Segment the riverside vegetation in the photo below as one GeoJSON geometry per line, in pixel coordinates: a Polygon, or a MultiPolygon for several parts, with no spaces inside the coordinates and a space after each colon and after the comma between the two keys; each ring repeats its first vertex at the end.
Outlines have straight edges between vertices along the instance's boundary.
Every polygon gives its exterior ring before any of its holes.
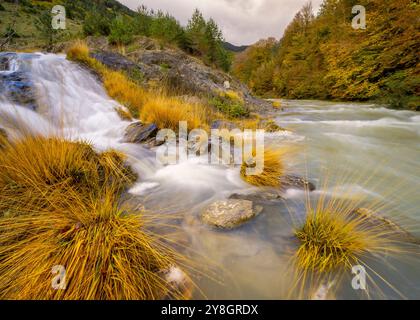
{"type": "MultiPolygon", "coordinates": [[[[165,238],[150,231],[159,228],[151,212],[126,206],[123,200],[127,190],[135,181],[141,180],[126,163],[124,154],[113,150],[100,153],[85,141],[72,142],[60,137],[43,137],[29,134],[23,130],[17,139],[0,130],[0,295],[4,299],[186,299],[191,297],[190,286],[177,286],[165,275],[178,266],[193,269],[188,258],[167,246],[165,238]],[[55,265],[67,265],[69,283],[65,291],[51,289],[51,268],[55,265]]],[[[347,202],[333,197],[328,202],[323,194],[311,206],[309,186],[304,186],[307,201],[304,218],[294,229],[294,238],[297,242],[291,265],[296,273],[293,291],[297,289],[299,298],[309,298],[305,289],[321,284],[333,275],[348,273],[354,264],[366,265],[364,258],[370,255],[383,257],[389,254],[418,254],[418,246],[402,236],[404,230],[381,216],[380,205],[376,204],[360,209],[361,200],[347,202]]],[[[130,121],[136,120],[162,128],[178,129],[179,121],[187,121],[189,129],[202,128],[208,131],[217,121],[219,127],[270,128],[275,132],[283,129],[257,115],[245,103],[251,100],[246,91],[216,88],[210,95],[192,94],[183,97],[171,88],[156,88],[142,81],[143,76],[129,70],[112,68],[99,59],[95,49],[89,48],[88,41],[73,40],[65,44],[68,59],[87,68],[101,80],[108,95],[123,106],[116,110],[122,119],[130,121]]],[[[98,1],[94,10],[84,1],[66,1],[72,23],[80,28],[77,34],[50,34],[41,21],[37,22],[41,42],[51,47],[58,41],[93,35],[89,40],[96,41],[103,39],[117,51],[118,62],[129,63],[130,59],[123,59],[142,36],[152,37],[162,49],[169,45],[201,58],[206,65],[229,70],[229,55],[222,46],[222,35],[213,20],[205,21],[197,10],[185,29],[170,15],[141,8],[136,14],[114,1],[98,1]]],[[[308,16],[308,6],[297,16],[279,46],[274,42],[264,47],[264,54],[258,57],[268,62],[257,68],[253,56],[262,46],[251,47],[236,63],[234,71],[260,95],[294,91],[290,97],[312,97],[306,82],[302,85],[298,80],[272,87],[274,59],[282,52],[281,64],[291,68],[289,75],[299,73],[292,67],[297,55],[287,51],[287,40],[306,42],[307,37],[316,33],[323,16],[339,7],[344,1],[326,1],[319,18],[308,16]],[[258,76],[269,76],[262,86],[258,76]],[[302,32],[302,20],[306,29],[302,32]]],[[[258,176],[247,176],[244,171],[254,164],[245,161],[238,172],[244,181],[262,191],[280,189],[285,176],[288,159],[296,150],[286,147],[268,147],[264,152],[264,171],[258,176]]],[[[51,7],[56,1],[23,1],[19,13],[30,14],[51,7]]],[[[23,29],[11,21],[6,31],[15,44],[26,40],[23,29]]],[[[377,98],[378,83],[360,93],[356,83],[353,89],[359,92],[354,98],[360,99],[377,98]]],[[[322,98],[349,98],[340,85],[333,94],[325,93],[331,88],[321,88],[322,98]]],[[[408,104],[414,101],[410,85],[402,96],[408,104]]],[[[252,203],[248,202],[248,216],[252,218],[262,211],[253,212],[252,203]]],[[[382,83],[388,85],[396,74],[392,72],[382,83]]],[[[159,70],[166,73],[172,66],[160,64],[159,70]]],[[[411,62],[407,62],[404,72],[413,73],[411,62]]],[[[2,7],[8,12],[14,5],[8,2],[2,7]]],[[[328,72],[320,66],[321,76],[328,72]]],[[[192,283],[191,279],[185,274],[186,281],[192,283]]]]}
{"type": "Polygon", "coordinates": [[[409,0],[395,1],[378,0],[370,1],[336,0],[324,0],[318,14],[314,17],[311,4],[307,4],[298,12],[279,41],[273,38],[262,40],[237,56],[233,68],[233,74],[249,85],[255,94],[267,97],[281,97],[293,99],[312,99],[358,101],[374,100],[388,104],[395,108],[402,108],[420,110],[420,95],[419,43],[418,39],[420,6],[418,2],[409,0]],[[366,29],[352,29],[352,8],[355,4],[366,7],[366,29]]]}

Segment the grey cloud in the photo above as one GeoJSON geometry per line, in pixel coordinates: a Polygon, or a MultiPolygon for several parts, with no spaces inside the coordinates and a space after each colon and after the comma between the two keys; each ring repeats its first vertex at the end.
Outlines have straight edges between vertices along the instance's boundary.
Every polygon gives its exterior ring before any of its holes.
{"type": "MultiPolygon", "coordinates": [[[[177,18],[182,24],[186,24],[192,13],[195,8],[200,9],[206,18],[211,17],[215,19],[223,31],[226,40],[238,45],[254,43],[260,39],[272,36],[278,38],[282,35],[284,30],[293,18],[295,14],[308,0],[120,0],[120,2],[134,9],[143,4],[150,8],[167,11],[177,18]]],[[[318,8],[322,0],[313,0],[312,2],[315,9],[318,8]]]]}

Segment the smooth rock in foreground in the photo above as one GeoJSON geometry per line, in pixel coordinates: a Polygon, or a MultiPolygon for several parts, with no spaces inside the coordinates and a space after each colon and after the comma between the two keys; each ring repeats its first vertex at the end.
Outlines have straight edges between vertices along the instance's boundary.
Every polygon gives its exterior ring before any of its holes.
{"type": "Polygon", "coordinates": [[[239,226],[244,223],[248,221],[258,215],[264,209],[260,206],[254,206],[252,201],[236,199],[230,199],[228,200],[217,201],[205,208],[201,216],[203,221],[208,224],[224,229],[232,229],[239,226]]]}

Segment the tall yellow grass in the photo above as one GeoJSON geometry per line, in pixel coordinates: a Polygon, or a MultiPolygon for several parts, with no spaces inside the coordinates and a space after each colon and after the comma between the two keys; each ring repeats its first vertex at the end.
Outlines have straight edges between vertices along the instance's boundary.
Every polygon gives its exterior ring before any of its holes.
{"type": "Polygon", "coordinates": [[[135,299],[188,298],[187,293],[164,276],[166,270],[176,265],[183,259],[162,243],[162,238],[149,232],[149,219],[143,213],[120,207],[120,194],[136,177],[124,163],[124,155],[112,150],[98,155],[87,143],[70,142],[60,138],[25,137],[21,140],[7,143],[0,153],[0,299],[135,299]],[[66,271],[66,290],[56,290],[52,285],[55,275],[51,273],[54,266],[63,266],[66,271]]]}
{"type": "Polygon", "coordinates": [[[313,291],[322,286],[326,287],[333,286],[328,290],[333,294],[340,289],[341,281],[347,276],[352,274],[352,267],[361,265],[366,269],[372,292],[368,290],[363,292],[369,297],[371,293],[381,294],[378,284],[373,281],[373,277],[378,278],[399,296],[404,297],[398,290],[398,284],[393,284],[385,279],[369,265],[370,258],[383,259],[387,257],[407,256],[418,260],[420,251],[418,246],[419,240],[392,221],[382,216],[382,211],[388,206],[378,201],[369,201],[367,194],[353,195],[352,190],[343,190],[339,195],[335,193],[340,189],[336,186],[332,195],[321,194],[315,199],[310,199],[308,190],[306,197],[306,216],[302,222],[296,225],[294,233],[298,241],[298,247],[291,260],[294,270],[294,286],[291,291],[300,298],[313,297],[313,291]],[[309,292],[309,297],[305,292],[309,292]]]}
{"type": "Polygon", "coordinates": [[[259,156],[264,157],[260,161],[264,163],[263,171],[259,174],[253,175],[246,175],[246,169],[254,167],[256,165],[256,161],[248,164],[248,159],[244,159],[244,161],[241,167],[240,174],[243,180],[252,185],[258,186],[281,187],[281,182],[280,178],[285,174],[285,168],[284,161],[285,157],[289,154],[291,150],[287,147],[277,148],[270,147],[266,147],[263,154],[259,156]]]}
{"type": "Polygon", "coordinates": [[[196,105],[184,102],[181,101],[175,98],[161,97],[156,97],[156,98],[148,100],[141,111],[140,117],[142,121],[149,123],[155,123],[160,128],[166,128],[176,130],[178,129],[179,123],[181,121],[187,122],[189,130],[197,128],[208,129],[208,126],[206,120],[207,115],[205,109],[200,105],[196,105]]]}
{"type": "Polygon", "coordinates": [[[112,190],[108,190],[99,199],[81,200],[79,194],[67,194],[68,205],[66,209],[54,210],[41,210],[32,214],[0,219],[0,232],[2,236],[0,242],[0,299],[69,299],[73,300],[154,299],[161,299],[165,297],[180,299],[184,298],[184,294],[163,276],[163,272],[175,264],[175,254],[159,243],[157,238],[146,232],[142,215],[137,212],[129,212],[118,209],[112,190]],[[52,273],[53,266],[61,266],[65,268],[66,278],[62,280],[63,290],[54,288],[52,284],[56,275],[52,273]]]}
{"type": "Polygon", "coordinates": [[[136,176],[128,167],[124,166],[124,155],[115,152],[111,152],[100,155],[96,154],[89,144],[81,142],[70,142],[60,138],[48,138],[32,136],[28,136],[21,140],[8,143],[0,153],[0,211],[0,215],[17,215],[27,212],[35,212],[39,209],[52,205],[58,207],[63,199],[61,195],[71,191],[77,192],[82,196],[87,198],[98,195],[108,184],[112,183],[115,190],[121,190],[128,184],[136,180],[136,176]]]}

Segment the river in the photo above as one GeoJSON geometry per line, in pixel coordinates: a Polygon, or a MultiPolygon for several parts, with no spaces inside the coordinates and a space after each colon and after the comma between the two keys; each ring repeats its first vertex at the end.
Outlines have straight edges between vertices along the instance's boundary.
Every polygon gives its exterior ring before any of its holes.
{"type": "MultiPolygon", "coordinates": [[[[131,202],[143,205],[146,209],[171,221],[179,227],[178,240],[186,245],[186,252],[203,275],[196,275],[195,280],[199,288],[195,297],[214,299],[286,299],[292,280],[287,276],[290,265],[290,253],[296,251],[296,241],[293,236],[293,229],[305,216],[305,192],[291,189],[286,191],[282,199],[264,202],[264,211],[255,219],[234,231],[220,231],[204,225],[198,217],[204,207],[215,200],[224,199],[235,193],[252,193],[258,191],[241,180],[238,167],[213,166],[200,163],[195,159],[186,160],[176,165],[165,166],[156,162],[154,151],[142,146],[123,142],[124,130],[131,122],[121,120],[114,109],[119,104],[109,98],[100,83],[89,72],[66,60],[64,55],[18,54],[13,57],[9,72],[21,71],[28,75],[35,89],[39,108],[37,112],[15,104],[4,98],[0,100],[0,125],[13,134],[13,128],[23,124],[35,132],[47,135],[61,135],[74,140],[82,139],[91,142],[98,151],[112,148],[125,152],[132,167],[138,172],[140,179],[129,191],[131,202]]],[[[420,114],[409,111],[398,111],[371,104],[281,100],[283,109],[268,115],[289,132],[267,136],[267,142],[280,145],[293,144],[300,150],[286,162],[289,171],[306,177],[317,185],[317,190],[310,195],[314,201],[322,194],[331,194],[337,197],[344,196],[350,192],[368,194],[368,201],[380,201],[386,204],[385,216],[405,222],[410,231],[418,234],[420,218],[420,165],[420,114]]],[[[396,259],[391,257],[385,261],[373,261],[374,268],[390,282],[398,286],[398,293],[387,285],[380,285],[381,294],[371,293],[372,298],[420,298],[420,261],[413,259],[396,259]]],[[[336,297],[345,299],[365,297],[351,288],[350,283],[343,282],[337,290],[336,297]]]]}

